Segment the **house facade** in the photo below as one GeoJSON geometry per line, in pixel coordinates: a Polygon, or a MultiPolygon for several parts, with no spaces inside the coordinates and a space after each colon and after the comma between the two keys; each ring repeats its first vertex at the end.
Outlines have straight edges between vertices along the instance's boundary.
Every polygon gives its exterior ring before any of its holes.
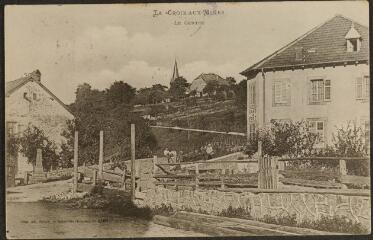
{"type": "Polygon", "coordinates": [[[189,92],[195,91],[197,93],[194,95],[198,96],[202,96],[204,95],[203,91],[206,86],[209,82],[213,82],[217,84],[218,85],[223,85],[228,86],[230,85],[229,81],[214,73],[206,73],[208,74],[202,73],[197,78],[193,80],[190,87],[189,92]]]}
{"type": "MultiPolygon", "coordinates": [[[[74,117],[65,104],[60,100],[49,90],[41,83],[41,73],[37,70],[23,77],[12,81],[6,82],[5,87],[5,114],[6,128],[8,136],[20,134],[29,126],[35,126],[43,130],[45,134],[48,138],[56,143],[58,148],[66,140],[61,134],[63,130],[67,128],[66,121],[74,119],[74,117]]],[[[33,171],[33,166],[27,163],[27,158],[20,153],[19,152],[16,157],[15,166],[6,166],[13,169],[7,169],[7,177],[11,178],[14,174],[22,176],[25,171],[33,171]]]]}
{"type": "Polygon", "coordinates": [[[257,129],[269,125],[272,120],[283,121],[297,121],[304,120],[310,123],[311,131],[319,134],[320,138],[317,146],[322,147],[331,143],[333,133],[336,129],[351,123],[355,123],[363,128],[365,132],[365,142],[369,145],[369,133],[370,129],[369,92],[370,79],[369,68],[369,36],[368,28],[340,15],[336,16],[305,34],[269,56],[240,73],[247,77],[247,132],[250,139],[257,129]]]}

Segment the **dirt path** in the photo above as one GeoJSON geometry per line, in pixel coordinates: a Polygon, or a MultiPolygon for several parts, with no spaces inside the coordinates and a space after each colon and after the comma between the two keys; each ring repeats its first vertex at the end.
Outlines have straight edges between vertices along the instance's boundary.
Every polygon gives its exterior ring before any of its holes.
{"type": "Polygon", "coordinates": [[[44,197],[49,196],[53,194],[64,192],[69,192],[71,188],[72,184],[72,179],[66,180],[44,183],[34,184],[9,188],[6,189],[6,202],[35,202],[42,199],[44,197]]]}

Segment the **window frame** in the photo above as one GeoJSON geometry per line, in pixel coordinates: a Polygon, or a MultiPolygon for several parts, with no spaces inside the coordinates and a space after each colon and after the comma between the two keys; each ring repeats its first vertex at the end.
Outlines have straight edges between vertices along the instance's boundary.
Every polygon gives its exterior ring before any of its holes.
{"type": "Polygon", "coordinates": [[[272,80],[272,104],[274,107],[281,106],[290,106],[291,104],[291,79],[289,78],[277,78],[272,80]],[[280,89],[278,90],[280,94],[280,97],[278,98],[282,99],[278,102],[277,101],[276,88],[277,90],[276,86],[280,86],[280,89]]]}
{"type": "Polygon", "coordinates": [[[356,100],[369,100],[370,98],[370,75],[368,74],[361,74],[363,75],[359,76],[355,79],[355,92],[356,100]],[[361,84],[359,84],[358,80],[361,80],[361,84]],[[359,88],[360,85],[360,90],[359,88]]]}
{"type": "Polygon", "coordinates": [[[322,141],[316,141],[315,146],[317,148],[324,148],[327,144],[327,135],[326,137],[327,131],[327,119],[325,118],[308,118],[307,120],[307,124],[308,122],[310,128],[310,132],[314,132],[317,134],[322,131],[322,141]],[[323,124],[323,128],[322,130],[318,130],[318,124],[321,123],[323,124]],[[313,123],[315,123],[315,128],[316,129],[312,130],[310,125],[313,123]]]}
{"type": "Polygon", "coordinates": [[[308,103],[311,105],[323,104],[332,101],[332,81],[331,79],[324,76],[320,76],[318,77],[312,77],[308,78],[308,85],[307,83],[308,91],[308,103]],[[313,100],[313,82],[317,82],[316,81],[322,82],[322,87],[316,85],[316,89],[322,89],[322,91],[320,94],[321,98],[317,101],[313,100]],[[325,96],[329,96],[328,98],[325,96]],[[328,90],[328,95],[327,93],[328,90]]]}

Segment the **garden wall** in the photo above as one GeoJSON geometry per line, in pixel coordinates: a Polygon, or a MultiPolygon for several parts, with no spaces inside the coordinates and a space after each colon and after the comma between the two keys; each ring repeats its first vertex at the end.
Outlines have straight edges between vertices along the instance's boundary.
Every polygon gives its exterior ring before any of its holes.
{"type": "Polygon", "coordinates": [[[250,212],[253,219],[259,219],[267,215],[274,217],[278,217],[284,214],[296,214],[298,221],[308,220],[312,221],[320,219],[322,215],[331,216],[344,216],[353,221],[359,222],[370,230],[371,208],[369,191],[335,191],[329,190],[304,192],[287,190],[285,191],[275,190],[264,192],[259,192],[258,189],[252,191],[238,192],[226,192],[215,190],[181,190],[177,191],[159,186],[153,189],[149,189],[144,195],[144,204],[152,208],[159,207],[163,204],[170,205],[173,209],[180,210],[188,209],[197,212],[203,211],[215,215],[231,206],[235,208],[241,207],[246,209],[250,212]]]}

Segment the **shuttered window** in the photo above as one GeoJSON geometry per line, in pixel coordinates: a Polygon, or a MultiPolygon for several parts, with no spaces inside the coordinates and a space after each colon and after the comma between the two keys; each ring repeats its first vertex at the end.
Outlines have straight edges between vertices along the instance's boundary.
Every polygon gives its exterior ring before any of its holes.
{"type": "Polygon", "coordinates": [[[291,95],[290,80],[288,79],[277,79],[273,81],[273,105],[276,106],[286,105],[290,105],[291,95]]]}
{"type": "Polygon", "coordinates": [[[370,95],[370,77],[367,75],[366,75],[362,77],[358,77],[356,80],[356,98],[359,99],[369,99],[370,95]]]}
{"type": "Polygon", "coordinates": [[[322,79],[314,79],[310,81],[309,89],[310,95],[309,101],[310,99],[310,103],[321,103],[325,101],[330,101],[331,99],[332,90],[331,89],[331,80],[327,79],[326,80],[322,79]]]}

